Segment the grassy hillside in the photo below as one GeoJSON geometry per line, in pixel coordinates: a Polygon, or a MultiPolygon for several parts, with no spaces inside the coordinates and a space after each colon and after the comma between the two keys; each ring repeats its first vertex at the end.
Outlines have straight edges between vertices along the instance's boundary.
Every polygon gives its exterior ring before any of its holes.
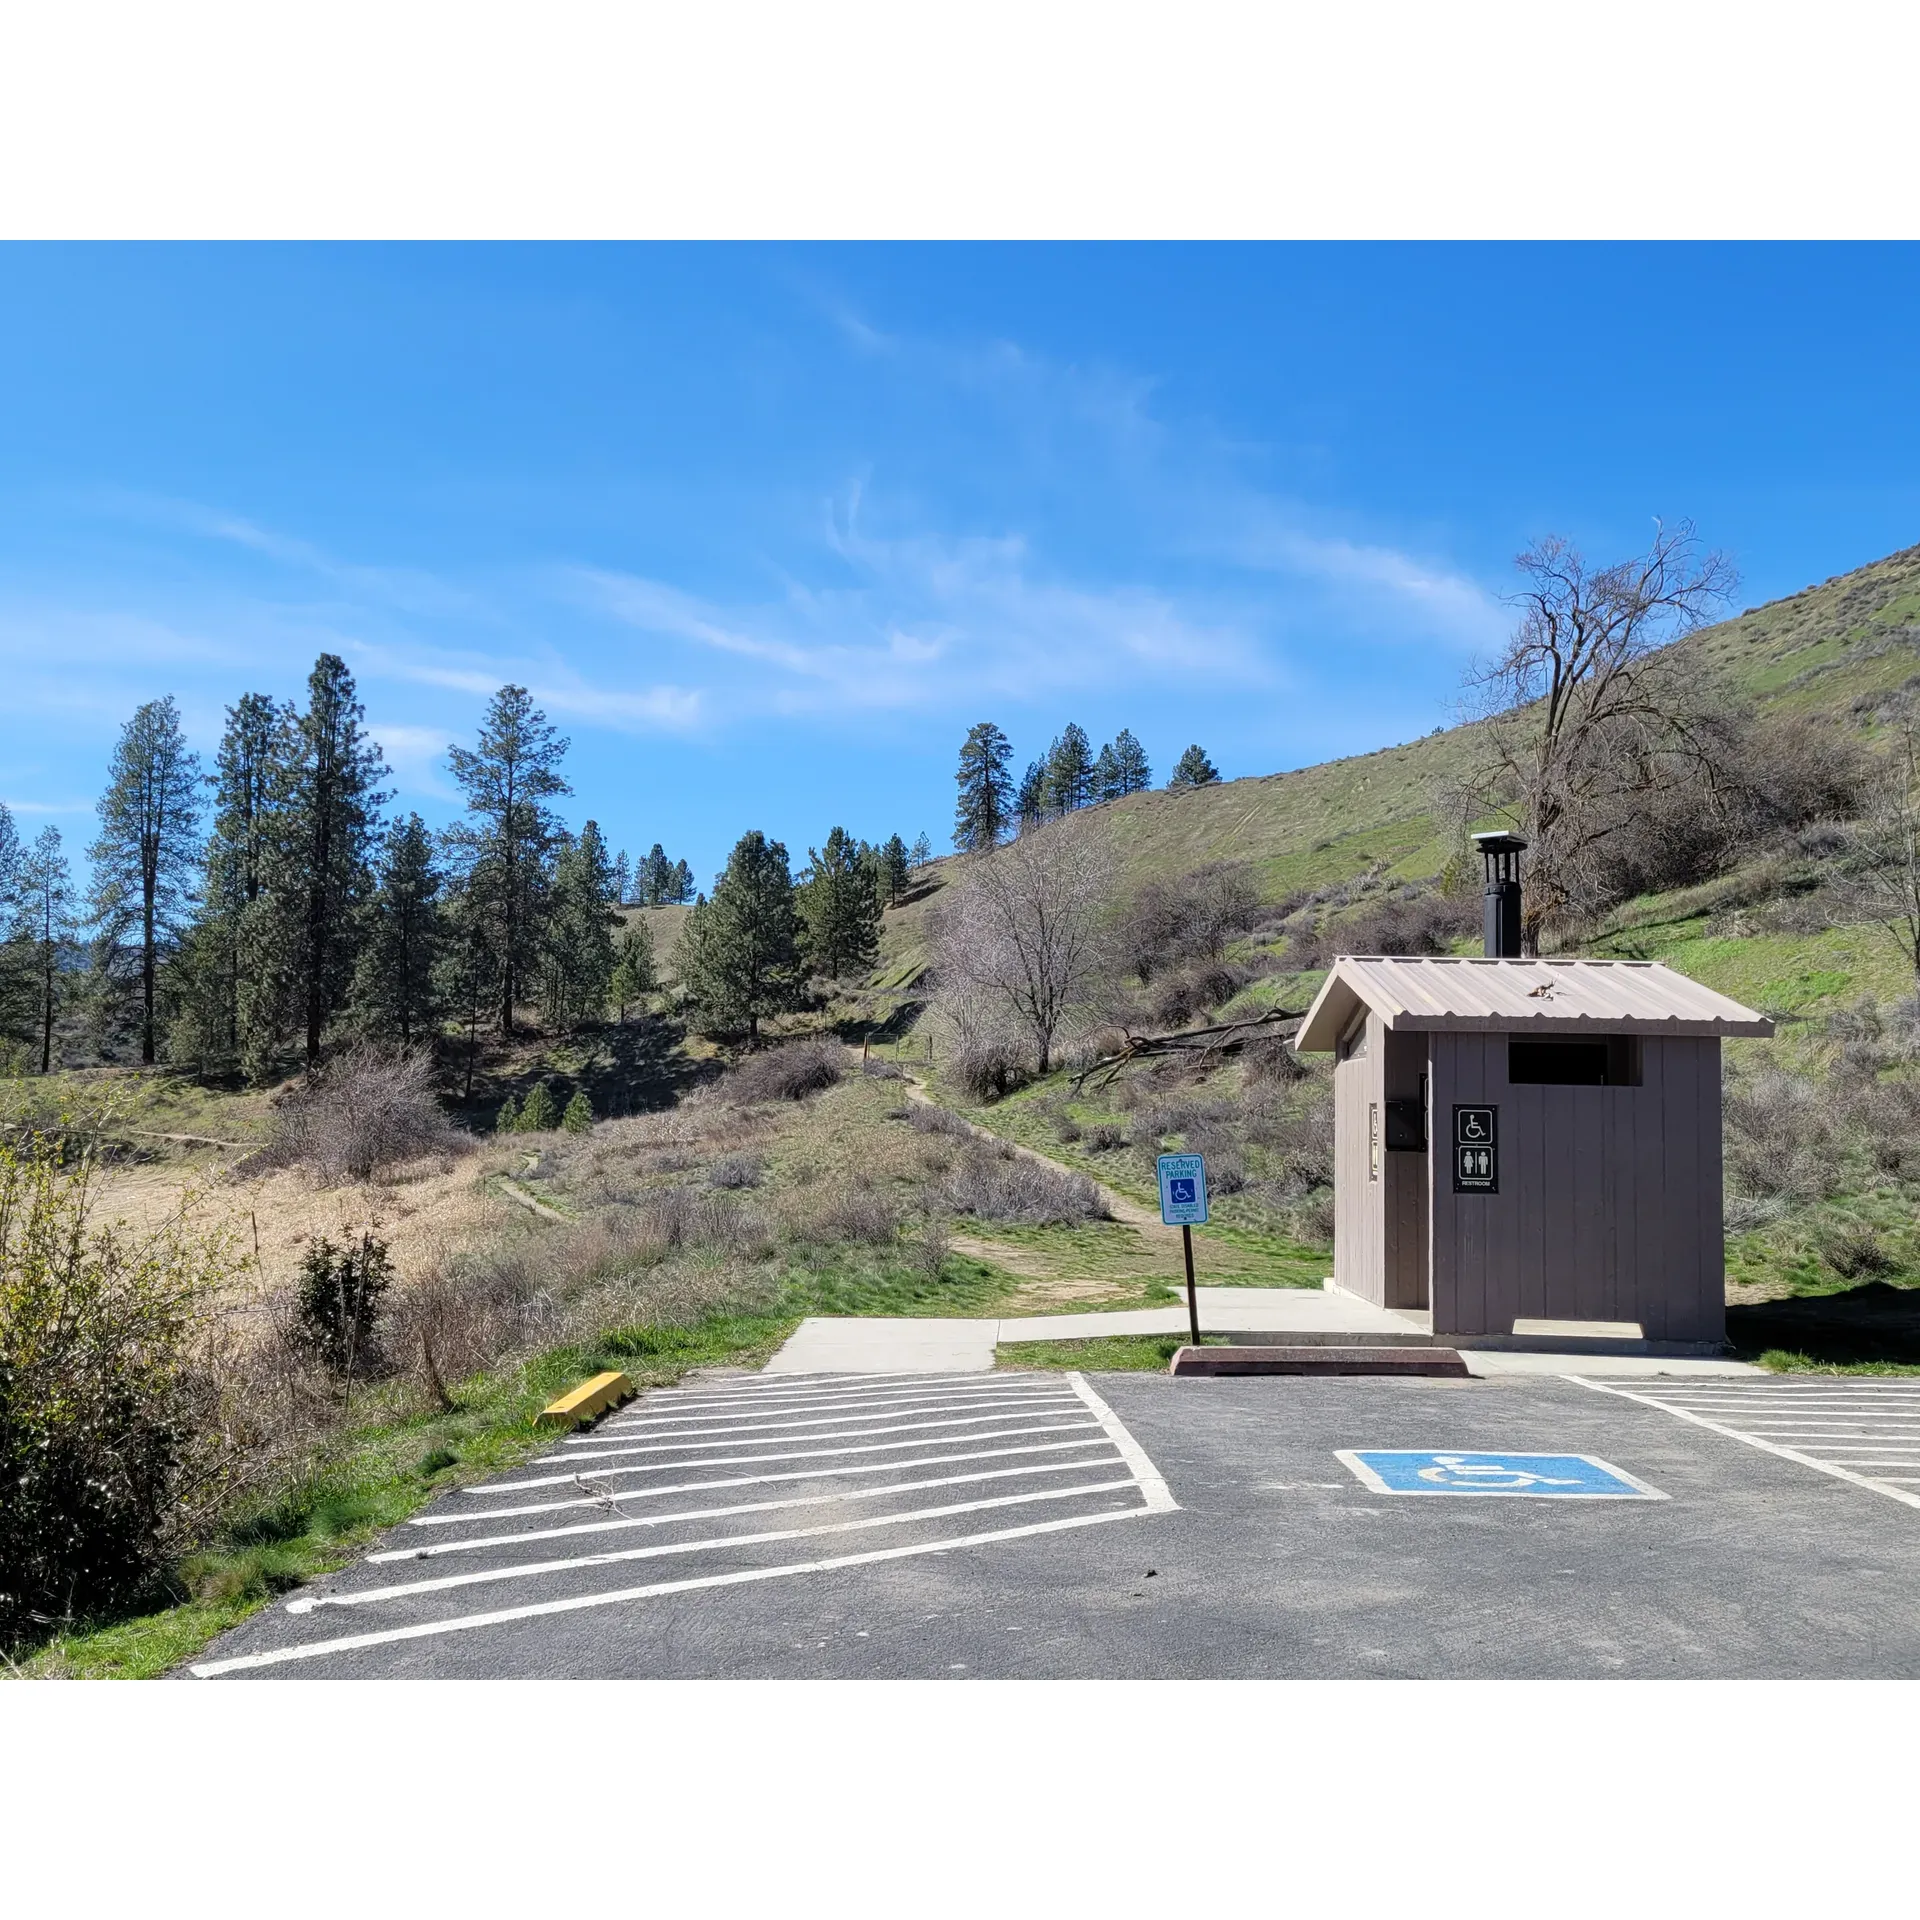
{"type": "MultiPolygon", "coordinates": [[[[1350,879],[1379,866],[1393,879],[1424,879],[1439,872],[1453,848],[1430,814],[1434,792],[1459,770],[1470,745],[1470,727],[1456,727],[1374,753],[1182,793],[1151,790],[1108,804],[1088,815],[1110,825],[1124,867],[1123,886],[1220,860],[1250,863],[1269,898],[1350,879]]],[[[1679,644],[1708,661],[1760,709],[1841,715],[1873,734],[1881,705],[1899,690],[1920,685],[1920,546],[1705,629],[1679,644]]],[[[902,956],[918,945],[929,895],[889,916],[888,951],[902,956]]]]}

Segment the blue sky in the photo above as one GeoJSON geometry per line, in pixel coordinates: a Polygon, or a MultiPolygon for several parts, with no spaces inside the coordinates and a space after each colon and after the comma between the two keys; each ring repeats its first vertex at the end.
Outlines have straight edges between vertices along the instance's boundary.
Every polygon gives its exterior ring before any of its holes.
{"type": "Polygon", "coordinates": [[[1162,778],[1191,739],[1238,777],[1410,739],[1453,718],[1464,668],[1507,628],[1511,554],[1548,530],[1610,557],[1644,540],[1654,515],[1688,516],[1738,560],[1752,605],[1920,540],[1920,358],[1911,350],[1920,261],[1912,247],[1180,246],[12,247],[0,251],[0,790],[28,834],[49,821],[80,846],[116,729],[139,701],[171,691],[207,755],[227,704],[248,689],[292,696],[323,647],[350,661],[402,805],[451,818],[445,744],[470,736],[493,686],[524,681],[573,740],[571,813],[637,853],[658,838],[706,883],[740,830],[763,826],[802,858],[831,826],[947,842],[957,744],[973,720],[996,719],[1025,762],[1072,718],[1099,740],[1131,725],[1162,778]]]}

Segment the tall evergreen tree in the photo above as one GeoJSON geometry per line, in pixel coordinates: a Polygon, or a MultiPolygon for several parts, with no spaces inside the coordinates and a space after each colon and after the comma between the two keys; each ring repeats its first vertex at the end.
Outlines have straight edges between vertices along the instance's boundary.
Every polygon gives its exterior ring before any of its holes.
{"type": "Polygon", "coordinates": [[[810,849],[810,864],[798,888],[797,902],[806,959],[816,973],[835,980],[870,971],[877,960],[881,904],[875,864],[864,859],[845,830],[837,826],[830,831],[823,850],[810,849]]]}
{"type": "Polygon", "coordinates": [[[613,866],[596,823],[589,819],[580,836],[564,845],[556,861],[541,969],[543,1017],[551,1028],[572,1031],[603,1018],[615,964],[614,929],[618,924],[613,866]]]}
{"type": "Polygon", "coordinates": [[[962,853],[988,851],[999,843],[1008,828],[1013,808],[1013,791],[1008,771],[1012,747],[1003,732],[993,723],[978,723],[970,729],[961,749],[956,779],[959,789],[954,831],[954,845],[962,853]]]}
{"type": "Polygon", "coordinates": [[[750,1045],[757,1045],[760,1019],[796,1004],[801,984],[793,888],[786,847],[756,830],[744,835],[733,850],[710,898],[695,903],[682,931],[676,963],[681,982],[709,1031],[745,1024],[750,1045]]]}
{"type": "Polygon", "coordinates": [[[1119,768],[1113,745],[1109,742],[1100,748],[1092,769],[1091,784],[1094,799],[1101,802],[1120,797],[1119,768]]]}
{"type": "Polygon", "coordinates": [[[1065,813],[1087,805],[1093,796],[1094,757],[1090,741],[1083,728],[1070,722],[1049,750],[1046,767],[1047,794],[1052,812],[1065,813]]]}
{"type": "Polygon", "coordinates": [[[1181,756],[1168,783],[1169,790],[1185,790],[1218,782],[1221,776],[1202,748],[1196,744],[1189,746],[1181,756]]]}
{"type": "Polygon", "coordinates": [[[923,830],[917,836],[910,851],[910,859],[913,870],[917,871],[929,864],[933,857],[932,844],[928,835],[923,830]]]}
{"type": "Polygon", "coordinates": [[[628,1007],[657,990],[658,980],[652,937],[645,920],[635,920],[626,925],[615,941],[615,963],[610,993],[616,1006],[619,1024],[624,1025],[628,1007]]]}
{"type": "Polygon", "coordinates": [[[572,792],[559,767],[570,743],[555,732],[523,686],[504,686],[491,701],[476,750],[451,749],[452,770],[465,796],[471,822],[456,835],[468,863],[465,884],[488,921],[498,963],[498,1021],[501,1034],[512,1034],[516,1003],[536,980],[543,935],[550,854],[560,836],[560,824],[545,802],[572,792]]]}
{"type": "Polygon", "coordinates": [[[632,879],[632,868],[627,852],[621,848],[613,863],[614,889],[614,905],[625,906],[631,897],[632,879]]]}
{"type": "Polygon", "coordinates": [[[326,1023],[348,1003],[365,931],[365,909],[373,888],[371,863],[384,795],[376,785],[387,771],[377,747],[367,738],[353,677],[340,657],[322,653],[309,677],[307,706],[294,717],[277,800],[266,886],[287,971],[288,1009],[303,1034],[309,1072],[318,1064],[326,1023]]]}
{"type": "Polygon", "coordinates": [[[1111,749],[1116,776],[1113,797],[1121,797],[1151,787],[1151,770],[1143,746],[1129,729],[1122,729],[1115,737],[1111,749]]]}
{"type": "Polygon", "coordinates": [[[415,811],[389,825],[380,846],[376,877],[353,995],[355,1017],[367,1031],[397,1039],[405,1047],[435,1034],[441,1007],[441,963],[445,934],[441,893],[444,880],[430,831],[415,811]]]}
{"type": "Polygon", "coordinates": [[[193,1008],[193,1031],[174,1052],[197,1057],[203,1071],[212,1053],[239,1054],[254,1079],[267,1071],[285,1013],[278,1000],[289,970],[273,951],[274,920],[265,894],[280,802],[288,789],[295,713],[263,694],[247,694],[228,709],[214,776],[215,817],[205,853],[203,886],[190,950],[183,958],[180,1013],[193,1008]]]}
{"type": "Polygon", "coordinates": [[[683,857],[675,864],[671,889],[668,904],[688,904],[694,899],[696,890],[692,871],[687,861],[683,857]]]}
{"type": "Polygon", "coordinates": [[[149,1066],[156,1060],[156,992],[161,961],[185,921],[201,851],[197,835],[200,775],[198,758],[186,746],[175,701],[171,696],[142,705],[123,729],[110,763],[108,788],[98,803],[99,834],[88,853],[95,873],[91,913],[100,933],[101,949],[110,977],[131,936],[138,944],[141,1062],[149,1066]]]}
{"type": "Polygon", "coordinates": [[[490,1021],[498,1004],[499,965],[492,941],[493,916],[487,903],[464,884],[451,887],[444,894],[442,940],[435,986],[441,1004],[461,1028],[463,1044],[463,1105],[471,1103],[480,1029],[490,1021]]]}
{"type": "Polygon", "coordinates": [[[909,877],[909,853],[902,836],[896,832],[885,842],[880,851],[882,889],[887,906],[896,906],[907,888],[909,877]]]}
{"type": "Polygon", "coordinates": [[[38,1030],[39,1072],[44,1075],[51,1071],[53,1032],[71,959],[76,932],[73,882],[57,828],[44,828],[20,859],[13,930],[31,968],[38,1030]]]}
{"type": "MultiPolygon", "coordinates": [[[[0,1042],[14,1043],[24,1040],[31,1027],[33,996],[31,957],[18,940],[0,941],[0,1042]]],[[[0,802],[0,925],[13,926],[19,905],[19,883],[23,852],[10,810],[0,802]]]]}
{"type": "Polygon", "coordinates": [[[1015,802],[1020,832],[1028,831],[1046,819],[1049,811],[1049,794],[1046,765],[1042,760],[1030,762],[1018,786],[1015,802]]]}
{"type": "Polygon", "coordinates": [[[675,869],[657,841],[640,866],[638,896],[641,903],[650,907],[666,904],[674,898],[676,883],[675,869]]]}

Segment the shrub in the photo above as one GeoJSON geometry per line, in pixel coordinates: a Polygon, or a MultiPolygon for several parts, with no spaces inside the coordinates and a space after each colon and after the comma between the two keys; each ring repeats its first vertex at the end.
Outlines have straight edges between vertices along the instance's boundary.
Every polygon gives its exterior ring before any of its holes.
{"type": "Polygon", "coordinates": [[[1113,1151],[1125,1144],[1127,1137],[1126,1130],[1113,1122],[1099,1122],[1087,1127],[1083,1133],[1083,1142],[1088,1151],[1098,1153],[1113,1151]]]}
{"type": "Polygon", "coordinates": [[[1315,1247],[1332,1247],[1335,1230],[1335,1198],[1330,1186],[1314,1189],[1295,1202],[1290,1210],[1295,1234],[1302,1244],[1315,1247]]]}
{"type": "Polygon", "coordinates": [[[967,1096],[982,1104],[998,1101],[1031,1081],[1033,1074],[1026,1050],[1020,1043],[1004,1037],[982,1036],[963,1043],[949,1059],[947,1073],[967,1096]]]}
{"type": "Polygon", "coordinates": [[[1124,946],[1127,961],[1145,985],[1168,967],[1189,960],[1219,960],[1231,939],[1250,930],[1260,915],[1260,902],[1251,869],[1235,862],[1198,868],[1177,879],[1152,881],[1142,888],[1125,917],[1124,946]]]}
{"type": "Polygon", "coordinates": [[[349,1244],[338,1248],[324,1235],[313,1242],[304,1257],[297,1289],[297,1318],[302,1343],[334,1375],[348,1380],[374,1371],[379,1361],[379,1326],[382,1298],[392,1279],[387,1246],[369,1233],[362,1235],[358,1248],[349,1244]]]}
{"type": "Polygon", "coordinates": [[[887,1244],[896,1238],[900,1221],[894,1206],[879,1193],[858,1188],[834,1188],[818,1196],[795,1224],[806,1238],[823,1243],[887,1244]]]}
{"type": "Polygon", "coordinates": [[[1044,1163],[1003,1145],[997,1148],[976,1147],[961,1158],[944,1179],[941,1194],[952,1211],[985,1219],[1031,1225],[1068,1224],[1108,1217],[1096,1185],[1084,1175],[1060,1173],[1044,1163]]]}
{"type": "Polygon", "coordinates": [[[764,1176],[764,1164],[757,1155],[745,1154],[733,1154],[718,1159],[708,1168],[707,1177],[710,1186],[723,1189],[747,1189],[760,1187],[764,1176]]]}
{"type": "Polygon", "coordinates": [[[562,1114],[560,1123],[563,1130],[570,1134],[578,1135],[590,1132],[594,1121],[592,1105],[584,1089],[574,1091],[562,1114]]]}
{"type": "Polygon", "coordinates": [[[554,1130],[560,1118],[556,1100],[548,1084],[544,1079],[535,1084],[528,1094],[516,1124],[518,1132],[545,1132],[554,1130]]]}
{"type": "Polygon", "coordinates": [[[322,1185],[367,1181],[386,1169],[430,1155],[465,1151],[472,1143],[448,1121],[435,1096],[431,1064],[425,1053],[389,1050],[364,1041],[349,1047],[324,1066],[309,1084],[284,1097],[274,1111],[273,1138],[257,1159],[262,1164],[305,1165],[322,1185]]]}
{"type": "Polygon", "coordinates": [[[1841,1229],[1826,1239],[1819,1249],[1819,1256],[1823,1263],[1840,1277],[1848,1279],[1882,1276],[1899,1270],[1899,1263],[1870,1228],[1841,1229]]]}
{"type": "Polygon", "coordinates": [[[748,1057],[730,1073],[725,1083],[726,1095],[739,1104],[754,1104],[782,1099],[798,1101],[836,1085],[845,1075],[843,1051],[830,1041],[797,1042],[748,1057]]]}
{"type": "Polygon", "coordinates": [[[960,1116],[928,1102],[914,1102],[898,1112],[914,1129],[923,1133],[942,1134],[962,1139],[972,1139],[972,1129],[960,1116]]]}
{"type": "Polygon", "coordinates": [[[496,1133],[507,1134],[517,1130],[519,1123],[518,1109],[514,1097],[510,1091],[498,1111],[495,1123],[496,1133]]]}
{"type": "Polygon", "coordinates": [[[0,1150],[0,1488],[0,1646],[56,1620],[84,1616],[135,1596],[157,1570],[170,1536],[221,1474],[219,1451],[204,1438],[207,1385],[197,1363],[201,1307],[237,1264],[219,1235],[194,1235],[180,1217],[145,1240],[90,1223],[92,1158],[65,1158],[52,1140],[31,1135],[0,1150]]]}

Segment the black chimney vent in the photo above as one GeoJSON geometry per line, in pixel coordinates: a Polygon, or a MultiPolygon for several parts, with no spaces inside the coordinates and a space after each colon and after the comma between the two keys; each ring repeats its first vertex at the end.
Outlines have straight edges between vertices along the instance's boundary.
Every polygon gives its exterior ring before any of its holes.
{"type": "Polygon", "coordinates": [[[1522,917],[1519,857],[1528,844],[1523,838],[1506,832],[1486,832],[1471,836],[1485,860],[1484,924],[1484,955],[1495,958],[1517,958],[1521,955],[1522,917]]]}

